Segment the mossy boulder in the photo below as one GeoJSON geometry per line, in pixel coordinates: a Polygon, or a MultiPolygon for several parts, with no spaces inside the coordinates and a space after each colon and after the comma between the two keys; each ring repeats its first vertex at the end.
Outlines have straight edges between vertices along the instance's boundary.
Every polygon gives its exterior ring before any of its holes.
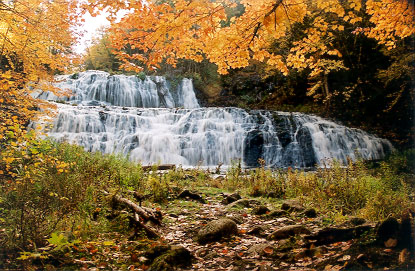
{"type": "Polygon", "coordinates": [[[191,266],[191,262],[193,257],[189,250],[183,247],[179,246],[162,246],[160,250],[159,248],[156,252],[161,253],[153,261],[148,270],[155,271],[160,271],[175,270],[178,268],[185,268],[191,266]]]}
{"type": "Polygon", "coordinates": [[[199,244],[204,244],[221,240],[224,237],[229,237],[238,233],[237,224],[233,220],[226,218],[220,218],[222,219],[215,220],[210,222],[201,229],[196,236],[195,239],[199,244]]]}

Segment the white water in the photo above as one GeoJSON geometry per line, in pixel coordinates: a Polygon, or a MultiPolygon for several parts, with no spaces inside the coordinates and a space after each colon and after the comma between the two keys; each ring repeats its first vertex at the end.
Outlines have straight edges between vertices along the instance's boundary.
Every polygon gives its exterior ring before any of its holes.
{"type": "MultiPolygon", "coordinates": [[[[112,76],[103,72],[89,71],[80,74],[78,79],[71,79],[67,75],[59,86],[73,90],[74,96],[65,99],[78,106],[58,104],[59,112],[48,135],[59,140],[64,140],[84,146],[86,150],[107,153],[122,153],[143,164],[160,163],[171,163],[192,166],[198,165],[215,166],[221,163],[228,165],[235,159],[241,159],[244,166],[256,166],[258,158],[263,158],[269,167],[310,167],[323,164],[330,158],[346,163],[348,157],[354,160],[359,156],[365,159],[381,159],[393,148],[389,142],[357,129],[351,129],[321,118],[298,113],[273,112],[253,110],[249,112],[236,108],[200,108],[196,98],[191,80],[185,79],[180,83],[177,91],[169,90],[170,83],[163,77],[148,77],[143,81],[137,77],[120,75],[112,76]]],[[[44,92],[40,98],[56,100],[56,98],[44,92]]]]}

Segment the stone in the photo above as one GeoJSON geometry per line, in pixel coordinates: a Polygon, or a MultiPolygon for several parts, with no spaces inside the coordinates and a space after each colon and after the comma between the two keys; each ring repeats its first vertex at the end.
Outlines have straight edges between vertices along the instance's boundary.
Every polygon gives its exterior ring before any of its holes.
{"type": "Polygon", "coordinates": [[[392,217],[389,217],[380,224],[377,231],[376,235],[376,239],[380,242],[383,243],[389,239],[391,238],[396,239],[397,239],[398,234],[400,225],[397,219],[392,217]]]}
{"type": "Polygon", "coordinates": [[[229,237],[233,235],[237,234],[238,231],[236,223],[232,220],[228,218],[220,218],[222,219],[215,220],[210,222],[201,229],[200,230],[195,238],[198,243],[203,244],[220,240],[224,237],[229,237]]]}
{"type": "Polygon", "coordinates": [[[241,199],[234,202],[229,205],[230,208],[235,207],[242,207],[249,208],[253,206],[254,205],[260,205],[260,202],[256,200],[242,199],[241,199]]]}
{"type": "Polygon", "coordinates": [[[230,195],[224,195],[224,198],[221,203],[225,205],[227,205],[241,199],[241,197],[238,193],[234,193],[230,195]]]}
{"type": "Polygon", "coordinates": [[[289,225],[291,226],[286,226],[279,229],[275,231],[268,236],[268,239],[273,240],[287,239],[288,238],[292,236],[294,236],[298,234],[309,234],[312,232],[309,230],[301,225],[289,225]]]}
{"type": "Polygon", "coordinates": [[[248,233],[250,235],[259,236],[257,237],[262,237],[264,236],[265,228],[264,226],[256,226],[254,227],[246,233],[248,233]]]}
{"type": "Polygon", "coordinates": [[[242,215],[238,214],[234,214],[230,215],[227,215],[227,219],[228,218],[232,220],[236,223],[238,224],[242,224],[244,221],[244,219],[242,215]]]}
{"type": "Polygon", "coordinates": [[[288,214],[287,211],[283,210],[274,210],[272,211],[268,214],[269,219],[270,218],[275,218],[283,216],[288,214]]]}
{"type": "Polygon", "coordinates": [[[201,203],[205,204],[206,202],[203,198],[203,197],[196,193],[192,192],[188,190],[183,190],[178,196],[178,198],[185,199],[190,199],[195,200],[201,203]]]}
{"type": "Polygon", "coordinates": [[[304,213],[305,216],[309,218],[313,218],[317,217],[317,213],[315,209],[314,208],[311,208],[307,209],[304,213]]]}
{"type": "MultiPolygon", "coordinates": [[[[402,216],[398,235],[398,243],[400,247],[405,248],[411,249],[412,246],[414,246],[415,244],[413,239],[415,235],[415,224],[414,226],[415,221],[409,211],[402,216]],[[411,223],[411,219],[413,222],[411,223]]],[[[413,248],[412,249],[415,249],[415,247],[413,248]]]]}
{"type": "Polygon", "coordinates": [[[256,207],[252,210],[252,214],[257,215],[261,215],[265,214],[270,211],[266,206],[262,205],[256,207]]]}
{"type": "Polygon", "coordinates": [[[342,228],[328,227],[323,229],[319,231],[313,235],[306,236],[305,239],[312,240],[316,240],[315,245],[317,246],[329,244],[337,242],[346,241],[356,238],[360,237],[362,234],[371,230],[373,226],[367,225],[363,225],[355,227],[347,228],[342,228]]]}
{"type": "Polygon", "coordinates": [[[155,271],[159,271],[176,270],[177,267],[183,268],[190,267],[193,256],[190,251],[185,248],[181,246],[171,246],[168,250],[156,258],[155,258],[153,262],[150,266],[148,270],[155,271]]]}
{"type": "Polygon", "coordinates": [[[270,256],[274,253],[275,249],[276,248],[271,245],[266,243],[261,243],[263,244],[256,244],[250,247],[247,251],[248,254],[252,256],[270,256]]]}
{"type": "Polygon", "coordinates": [[[282,204],[281,209],[290,212],[300,212],[304,210],[304,208],[299,201],[295,199],[290,199],[292,200],[285,200],[282,204]]]}
{"type": "Polygon", "coordinates": [[[350,223],[355,226],[358,226],[363,224],[367,222],[366,221],[364,218],[354,217],[350,219],[350,223]]]}

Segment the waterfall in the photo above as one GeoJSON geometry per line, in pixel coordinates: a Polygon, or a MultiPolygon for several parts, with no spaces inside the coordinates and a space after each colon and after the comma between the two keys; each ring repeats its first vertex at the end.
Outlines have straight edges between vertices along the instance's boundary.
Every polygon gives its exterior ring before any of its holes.
{"type": "MultiPolygon", "coordinates": [[[[312,167],[323,164],[329,159],[334,159],[346,164],[348,158],[355,160],[359,157],[366,159],[381,159],[394,148],[387,140],[378,138],[361,130],[349,128],[318,117],[304,114],[257,110],[249,111],[237,108],[200,108],[190,79],[183,79],[174,90],[170,89],[171,84],[163,77],[146,77],[144,81],[134,76],[116,75],[112,76],[105,72],[87,71],[77,76],[64,76],[58,86],[69,89],[73,92],[73,96],[64,98],[69,104],[57,103],[58,113],[48,135],[56,140],[79,144],[89,151],[99,151],[105,153],[121,153],[127,155],[133,160],[146,164],[157,163],[171,163],[186,166],[215,166],[219,164],[230,165],[234,159],[240,159],[245,167],[258,166],[258,159],[263,159],[268,167],[312,167]]],[[[39,98],[54,100],[59,99],[47,93],[40,93],[39,98]]]]}

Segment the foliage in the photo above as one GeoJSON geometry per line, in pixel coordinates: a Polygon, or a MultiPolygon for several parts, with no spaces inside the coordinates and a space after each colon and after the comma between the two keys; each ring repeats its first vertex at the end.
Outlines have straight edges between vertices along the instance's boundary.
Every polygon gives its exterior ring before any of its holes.
{"type": "Polygon", "coordinates": [[[101,29],[98,37],[94,38],[90,47],[86,49],[86,54],[83,59],[86,70],[99,70],[106,71],[111,73],[119,70],[119,62],[115,56],[112,52],[113,48],[111,47],[109,39],[105,29],[101,29]]]}
{"type": "Polygon", "coordinates": [[[398,215],[409,207],[409,196],[411,176],[407,176],[397,173],[397,164],[383,162],[381,167],[374,171],[368,169],[362,161],[350,162],[346,168],[335,162],[329,163],[328,167],[318,168],[316,172],[302,172],[289,168],[285,171],[275,171],[262,167],[244,172],[237,164],[228,170],[226,179],[222,187],[229,190],[237,189],[253,196],[267,196],[283,198],[298,198],[306,205],[315,207],[332,218],[339,219],[345,215],[362,216],[375,221],[380,220],[392,215],[398,215]]]}

